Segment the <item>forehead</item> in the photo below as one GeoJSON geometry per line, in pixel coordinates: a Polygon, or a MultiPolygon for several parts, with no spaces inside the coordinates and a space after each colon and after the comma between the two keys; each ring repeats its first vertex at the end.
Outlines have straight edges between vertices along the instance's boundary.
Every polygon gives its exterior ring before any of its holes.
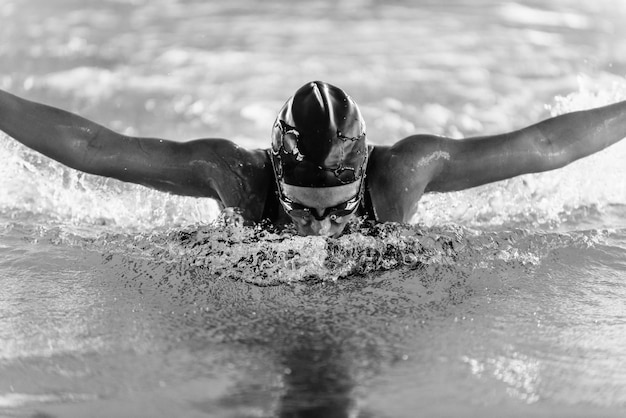
{"type": "Polygon", "coordinates": [[[356,195],[359,190],[360,182],[349,183],[349,184],[332,187],[324,187],[318,188],[289,185],[281,182],[282,191],[285,196],[294,201],[303,205],[315,208],[322,208],[335,206],[348,200],[356,195]]]}

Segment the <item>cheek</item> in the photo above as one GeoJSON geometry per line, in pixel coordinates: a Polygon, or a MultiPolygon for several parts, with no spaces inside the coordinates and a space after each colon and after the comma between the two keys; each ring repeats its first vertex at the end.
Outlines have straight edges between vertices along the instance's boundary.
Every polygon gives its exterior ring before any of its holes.
{"type": "Polygon", "coordinates": [[[311,222],[301,218],[291,217],[292,222],[294,226],[295,226],[298,233],[298,234],[303,236],[312,235],[313,233],[311,226],[311,222]]]}
{"type": "Polygon", "coordinates": [[[349,218],[337,223],[332,223],[331,226],[331,231],[334,235],[338,235],[343,232],[343,231],[351,219],[349,218]]]}
{"type": "Polygon", "coordinates": [[[302,218],[294,217],[290,217],[293,223],[299,228],[304,227],[310,226],[311,222],[309,220],[302,218]]]}
{"type": "Polygon", "coordinates": [[[343,230],[348,223],[353,219],[354,215],[352,214],[341,218],[334,222],[332,222],[332,226],[335,227],[335,226],[343,230]]]}

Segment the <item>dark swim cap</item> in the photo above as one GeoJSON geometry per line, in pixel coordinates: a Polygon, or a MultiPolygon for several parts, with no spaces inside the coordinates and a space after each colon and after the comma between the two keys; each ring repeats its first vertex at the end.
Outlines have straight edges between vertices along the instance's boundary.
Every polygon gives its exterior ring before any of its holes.
{"type": "Polygon", "coordinates": [[[280,110],[273,128],[272,137],[272,162],[277,179],[291,185],[310,187],[330,187],[351,183],[364,178],[368,154],[365,131],[365,124],[359,109],[353,99],[346,94],[342,89],[316,80],[301,87],[280,110]]]}

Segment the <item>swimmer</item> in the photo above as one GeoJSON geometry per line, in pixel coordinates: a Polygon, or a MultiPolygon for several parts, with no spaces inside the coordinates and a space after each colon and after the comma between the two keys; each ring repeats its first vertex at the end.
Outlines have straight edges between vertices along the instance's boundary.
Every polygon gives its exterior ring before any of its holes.
{"type": "Polygon", "coordinates": [[[570,113],[551,118],[520,130],[499,135],[454,139],[432,135],[412,135],[390,146],[367,145],[366,126],[356,102],[341,89],[325,82],[315,81],[300,87],[279,112],[273,127],[270,149],[246,150],[228,140],[213,138],[184,142],[122,135],[72,113],[49,106],[29,101],[0,90],[0,129],[21,143],[72,168],[88,173],[105,176],[175,194],[216,199],[222,208],[236,207],[247,222],[258,222],[266,219],[275,224],[294,223],[300,235],[339,236],[352,218],[359,215],[380,222],[408,222],[417,209],[418,201],[424,193],[458,191],[524,174],[554,170],[605,148],[626,137],[626,101],[594,109],[570,113]]]}

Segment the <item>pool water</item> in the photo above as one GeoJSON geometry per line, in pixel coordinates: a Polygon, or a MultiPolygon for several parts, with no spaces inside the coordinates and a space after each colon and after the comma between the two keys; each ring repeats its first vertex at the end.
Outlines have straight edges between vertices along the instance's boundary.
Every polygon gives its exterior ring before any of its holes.
{"type": "MultiPolygon", "coordinates": [[[[411,225],[354,223],[343,237],[330,239],[228,224],[211,200],[172,196],[137,186],[75,172],[31,151],[0,132],[0,412],[0,416],[19,417],[413,417],[418,416],[619,417],[626,405],[626,141],[554,172],[528,175],[462,192],[425,196],[411,225]]],[[[390,144],[410,134],[423,132],[462,137],[515,130],[549,116],[626,99],[626,3],[619,0],[494,1],[310,1],[303,4],[284,1],[106,0],[0,0],[0,89],[73,111],[127,134],[183,140],[206,137],[227,137],[248,148],[267,148],[274,115],[291,94],[306,81],[321,79],[345,88],[361,106],[373,144],[390,144]]]]}

